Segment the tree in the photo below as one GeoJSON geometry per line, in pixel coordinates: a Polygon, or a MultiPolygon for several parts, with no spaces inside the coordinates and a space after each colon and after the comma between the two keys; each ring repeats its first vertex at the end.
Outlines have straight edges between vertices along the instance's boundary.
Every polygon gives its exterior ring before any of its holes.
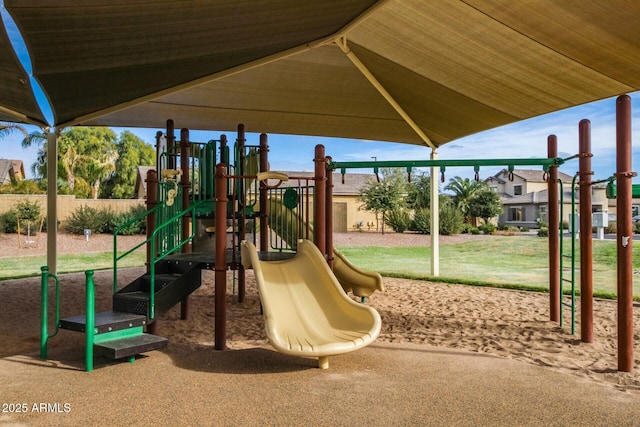
{"type": "Polygon", "coordinates": [[[422,173],[412,177],[411,181],[407,186],[407,204],[410,209],[417,210],[424,208],[430,208],[431,199],[430,199],[431,179],[429,173],[422,173]]]}
{"type": "Polygon", "coordinates": [[[384,221],[385,216],[390,212],[404,206],[405,184],[405,178],[401,169],[384,169],[382,172],[383,178],[380,182],[369,180],[360,191],[359,197],[363,204],[364,209],[375,212],[376,216],[382,216],[382,234],[385,230],[384,221]]]}
{"type": "MultiPolygon", "coordinates": [[[[67,182],[61,188],[58,184],[59,192],[74,194],[79,197],[97,197],[101,183],[114,169],[113,164],[117,156],[116,147],[116,135],[111,129],[104,127],[76,127],[63,130],[58,139],[58,176],[67,182]]],[[[32,170],[36,176],[42,178],[46,177],[47,169],[47,150],[46,135],[39,133],[31,133],[23,141],[23,146],[29,146],[34,143],[41,144],[37,156],[36,163],[32,166],[32,170]]]]}
{"type": "Polygon", "coordinates": [[[134,194],[137,175],[139,166],[155,166],[156,158],[155,150],[151,145],[147,144],[141,139],[129,131],[125,131],[121,133],[117,142],[117,158],[115,162],[115,171],[108,179],[104,189],[104,196],[115,198],[130,198],[134,194]]]}
{"type": "Polygon", "coordinates": [[[470,204],[475,195],[482,189],[486,188],[486,183],[477,181],[472,181],[468,178],[462,178],[457,176],[449,180],[450,181],[444,189],[454,192],[453,200],[457,208],[463,215],[466,222],[470,223],[472,215],[470,215],[470,204]]]}
{"type": "Polygon", "coordinates": [[[12,123],[0,123],[0,139],[2,139],[17,132],[22,134],[26,137],[28,134],[27,130],[22,126],[18,124],[12,123]]]}
{"type": "Polygon", "coordinates": [[[485,224],[489,224],[489,220],[502,212],[502,208],[499,195],[495,192],[488,188],[484,188],[477,192],[471,200],[469,207],[469,214],[474,217],[479,217],[483,219],[485,224]]]}

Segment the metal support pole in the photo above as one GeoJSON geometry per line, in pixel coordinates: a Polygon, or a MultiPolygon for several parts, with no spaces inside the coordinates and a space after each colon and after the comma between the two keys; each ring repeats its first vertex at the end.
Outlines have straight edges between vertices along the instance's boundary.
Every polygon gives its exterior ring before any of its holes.
{"type": "Polygon", "coordinates": [[[618,97],[616,104],[616,160],[617,198],[617,293],[618,313],[617,317],[618,329],[618,371],[631,372],[634,364],[633,353],[634,338],[633,333],[633,266],[632,251],[633,231],[631,214],[632,210],[632,179],[636,174],[631,171],[632,165],[631,134],[631,100],[628,95],[618,97]]]}
{"type": "MultiPolygon", "coordinates": [[[[549,279],[550,301],[550,321],[560,321],[560,308],[562,296],[560,294],[560,242],[562,230],[560,227],[561,220],[558,209],[558,167],[554,165],[549,168],[549,173],[547,185],[548,191],[548,210],[549,244],[549,279]]],[[[553,158],[557,157],[557,139],[556,135],[549,135],[547,140],[548,150],[548,157],[553,158]]]]}
{"type": "MultiPolygon", "coordinates": [[[[259,196],[260,214],[259,218],[260,234],[260,251],[264,252],[268,251],[269,238],[268,223],[269,208],[268,197],[268,190],[265,182],[261,181],[259,184],[259,196]]],[[[263,133],[260,136],[259,168],[259,172],[264,172],[268,170],[268,138],[267,134],[263,133]]]]}
{"type": "Polygon", "coordinates": [[[216,229],[215,238],[216,251],[215,256],[215,294],[214,298],[215,334],[215,342],[214,346],[216,350],[224,350],[226,346],[226,273],[227,268],[226,263],[226,227],[227,197],[226,164],[220,163],[216,166],[215,183],[215,225],[216,229]]]}
{"type": "MultiPolygon", "coordinates": [[[[175,164],[174,148],[175,142],[175,131],[174,122],[172,119],[168,119],[166,123],[166,148],[167,152],[166,159],[166,163],[165,167],[169,169],[175,169],[176,165],[175,164]]],[[[157,171],[160,173],[162,171],[157,171]]]]}
{"type": "MultiPolygon", "coordinates": [[[[325,200],[326,206],[325,212],[326,220],[326,228],[325,232],[326,238],[326,243],[327,260],[329,267],[333,270],[334,263],[333,248],[333,173],[330,171],[326,171],[326,186],[325,190],[326,194],[325,200]]],[[[331,157],[327,156],[325,161],[330,162],[331,161],[331,157]]]]}
{"type": "Polygon", "coordinates": [[[58,134],[57,130],[50,129],[47,135],[47,228],[47,264],[50,274],[55,274],[57,271],[57,222],[58,218],[57,209],[57,170],[58,134]]]}
{"type": "MultiPolygon", "coordinates": [[[[232,229],[232,259],[233,263],[239,265],[238,270],[238,303],[244,302],[245,294],[245,272],[241,264],[235,259],[236,249],[240,247],[240,241],[244,240],[246,236],[245,230],[246,222],[246,198],[245,179],[236,179],[235,184],[235,200],[233,212],[232,229]]],[[[246,173],[245,162],[245,153],[246,137],[244,124],[238,124],[238,128],[237,150],[235,154],[235,161],[237,165],[236,173],[243,177],[246,173]]]]}
{"type": "Polygon", "coordinates": [[[587,343],[593,343],[593,295],[592,272],[592,212],[591,177],[593,173],[591,166],[591,141],[590,120],[582,119],[579,124],[579,171],[580,181],[579,185],[580,217],[580,269],[581,311],[581,341],[587,343]]]}
{"type": "Polygon", "coordinates": [[[327,173],[325,153],[325,147],[319,143],[315,148],[315,155],[314,159],[315,167],[314,211],[313,225],[315,244],[324,256],[326,253],[326,217],[326,177],[327,173]]]}
{"type": "MultiPolygon", "coordinates": [[[[190,200],[190,183],[189,179],[190,175],[189,167],[190,159],[190,153],[189,130],[182,127],[180,135],[180,168],[182,173],[180,179],[182,209],[183,211],[189,208],[190,200]]],[[[191,222],[195,213],[189,216],[183,216],[181,220],[181,233],[180,240],[183,241],[191,234],[191,222]]],[[[189,306],[188,295],[181,302],[181,319],[186,320],[188,316],[189,306]]],[[[192,250],[191,242],[183,245],[181,251],[183,253],[190,253],[192,250]]]]}
{"type": "MultiPolygon", "coordinates": [[[[431,251],[431,275],[435,277],[439,277],[439,196],[439,188],[438,171],[435,166],[430,169],[430,196],[431,218],[431,231],[430,235],[431,251]]],[[[431,160],[438,160],[438,154],[436,150],[432,150],[431,155],[431,160]]]]}

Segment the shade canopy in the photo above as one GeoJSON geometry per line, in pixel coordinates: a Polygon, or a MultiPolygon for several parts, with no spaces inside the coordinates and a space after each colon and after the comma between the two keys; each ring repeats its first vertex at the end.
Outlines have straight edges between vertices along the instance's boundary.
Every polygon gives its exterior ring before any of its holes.
{"type": "MultiPolygon", "coordinates": [[[[640,3],[623,0],[570,0],[505,2],[501,0],[254,0],[250,1],[90,0],[80,1],[4,0],[5,7],[17,24],[30,51],[34,75],[46,93],[55,114],[55,126],[94,125],[159,128],[171,117],[178,127],[231,131],[242,121],[248,131],[355,138],[439,146],[454,139],[516,121],[640,89],[640,3]]],[[[45,123],[29,90],[28,79],[13,55],[0,55],[0,119],[45,123]]],[[[4,32],[0,36],[0,50],[7,51],[8,41],[4,32]]]]}

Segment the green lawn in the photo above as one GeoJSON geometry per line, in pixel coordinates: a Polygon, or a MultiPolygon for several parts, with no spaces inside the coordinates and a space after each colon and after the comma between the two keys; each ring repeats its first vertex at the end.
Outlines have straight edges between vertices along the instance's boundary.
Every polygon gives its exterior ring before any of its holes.
{"type": "MultiPolygon", "coordinates": [[[[524,288],[530,287],[548,290],[548,239],[533,237],[495,236],[488,239],[477,240],[463,243],[440,246],[440,276],[447,281],[480,284],[496,284],[509,287],[524,288]]],[[[352,263],[362,268],[379,272],[383,275],[400,277],[421,278],[430,278],[430,247],[340,247],[339,249],[352,263]]],[[[616,242],[593,240],[593,291],[598,294],[610,294],[616,292],[616,242]]],[[[640,296],[640,277],[634,277],[634,295],[640,296]]],[[[633,257],[634,269],[640,269],[640,253],[636,250],[633,257]]],[[[576,258],[576,287],[579,291],[579,254],[576,258]]],[[[565,254],[570,251],[570,240],[565,239],[565,254]]],[[[566,259],[564,263],[567,268],[570,260],[566,259]]],[[[579,242],[575,250],[579,252],[579,242]]],[[[571,285],[564,284],[565,289],[571,285]]],[[[568,271],[566,277],[571,278],[568,271]]]]}
{"type": "MultiPolygon", "coordinates": [[[[99,252],[97,253],[63,254],[58,256],[57,269],[57,274],[90,270],[94,270],[109,269],[113,268],[113,252],[99,252]]],[[[0,280],[12,278],[35,276],[40,275],[40,267],[47,264],[46,255],[39,256],[9,257],[0,258],[0,280]]],[[[118,263],[118,268],[144,266],[146,259],[146,253],[143,251],[136,251],[128,256],[118,263]]]]}
{"type": "MultiPolygon", "coordinates": [[[[483,285],[495,285],[514,288],[548,290],[548,240],[534,237],[492,236],[491,238],[440,246],[440,280],[483,285]]],[[[362,268],[375,271],[388,276],[430,279],[430,247],[338,247],[353,264],[362,268]]],[[[616,242],[612,240],[603,241],[593,240],[593,281],[594,293],[604,296],[616,294],[616,242]]],[[[58,273],[75,272],[90,269],[112,269],[112,252],[58,255],[58,273]]],[[[0,258],[0,280],[40,275],[40,266],[46,265],[46,256],[33,256],[0,258]]],[[[119,263],[119,267],[143,266],[145,261],[145,251],[136,251],[119,263]]],[[[634,295],[640,299],[640,276],[634,276],[634,295]]],[[[634,270],[640,270],[640,251],[633,251],[634,270]]],[[[576,286],[579,291],[579,255],[576,259],[576,286]]],[[[565,239],[565,254],[569,251],[570,241],[565,239]]],[[[570,285],[564,284],[565,290],[570,285]]],[[[566,277],[571,278],[568,271],[566,277]]]]}

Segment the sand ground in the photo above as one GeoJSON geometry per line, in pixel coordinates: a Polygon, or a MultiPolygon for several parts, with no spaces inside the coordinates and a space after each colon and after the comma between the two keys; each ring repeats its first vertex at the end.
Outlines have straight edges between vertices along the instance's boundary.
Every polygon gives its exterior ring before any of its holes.
{"type": "MultiPolygon", "coordinates": [[[[0,381],[1,399],[0,425],[276,425],[638,425],[640,414],[640,347],[635,333],[635,364],[633,373],[617,372],[616,302],[594,300],[594,343],[587,345],[549,319],[547,294],[385,278],[386,293],[376,293],[366,302],[381,313],[383,328],[376,343],[358,352],[332,357],[330,370],[318,370],[314,360],[277,354],[266,341],[252,272],[248,270],[246,302],[237,304],[232,272],[228,273],[227,351],[213,350],[213,272],[204,271],[203,286],[192,295],[189,320],[180,320],[178,306],[159,318],[157,334],[170,338],[169,348],[139,357],[135,364],[97,359],[95,372],[83,373],[82,335],[63,330],[50,341],[48,360],[38,359],[40,280],[35,278],[0,282],[0,381]],[[28,411],[16,414],[15,403],[25,403],[28,411]],[[37,411],[42,402],[50,411],[37,411]]],[[[84,274],[62,275],[61,316],[82,314],[84,274]]],[[[338,245],[383,243],[387,238],[399,244],[397,235],[383,236],[366,233],[350,233],[335,238],[338,245]]],[[[96,273],[98,310],[110,309],[111,271],[96,273]]],[[[120,271],[118,280],[124,284],[144,272],[137,268],[120,271]]],[[[427,236],[408,236],[412,244],[426,244],[427,236]]],[[[640,311],[635,307],[634,322],[637,327],[640,311]]]]}

